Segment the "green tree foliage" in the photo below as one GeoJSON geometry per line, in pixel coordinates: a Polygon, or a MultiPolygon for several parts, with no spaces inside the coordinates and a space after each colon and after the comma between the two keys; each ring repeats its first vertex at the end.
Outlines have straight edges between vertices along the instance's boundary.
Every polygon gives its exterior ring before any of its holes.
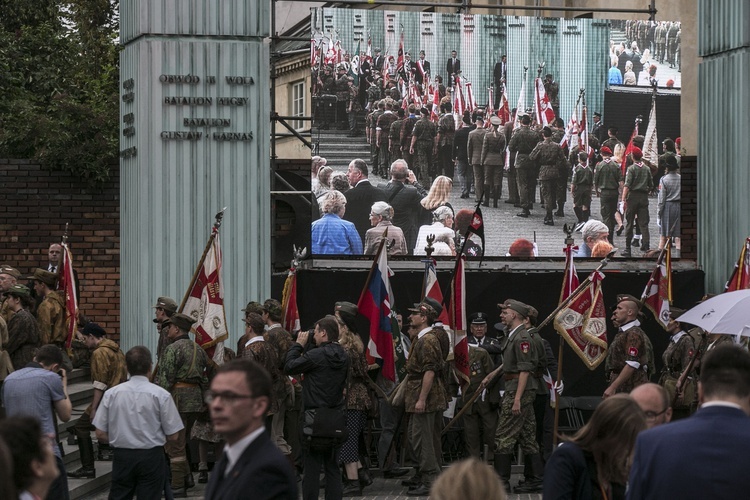
{"type": "Polygon", "coordinates": [[[117,161],[119,138],[119,99],[118,3],[107,0],[81,0],[70,2],[55,0],[0,0],[0,118],[0,157],[35,159],[50,169],[70,172],[91,187],[99,186],[108,179],[111,165],[117,161]]]}

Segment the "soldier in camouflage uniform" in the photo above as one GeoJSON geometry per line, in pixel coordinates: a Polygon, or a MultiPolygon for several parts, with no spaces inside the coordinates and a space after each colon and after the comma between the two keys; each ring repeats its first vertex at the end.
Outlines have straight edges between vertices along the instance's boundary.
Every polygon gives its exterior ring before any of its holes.
{"type": "Polygon", "coordinates": [[[501,320],[508,329],[508,336],[503,347],[503,364],[505,387],[495,439],[496,449],[494,467],[510,490],[511,465],[515,448],[519,444],[524,455],[528,455],[532,465],[532,476],[537,477],[543,476],[543,467],[537,443],[535,438],[536,430],[533,406],[536,395],[534,376],[539,361],[532,339],[524,325],[524,320],[529,316],[529,308],[526,304],[512,299],[497,305],[502,309],[501,320]]]}
{"type": "Polygon", "coordinates": [[[378,80],[373,81],[370,86],[367,90],[367,103],[366,109],[370,111],[374,111],[377,107],[377,102],[381,100],[382,96],[380,83],[380,79],[376,79],[378,80]]]}
{"type": "Polygon", "coordinates": [[[594,182],[596,189],[597,196],[600,197],[600,211],[602,220],[609,230],[608,241],[613,244],[614,231],[616,222],[615,217],[615,213],[617,209],[617,202],[619,198],[619,188],[622,182],[620,166],[612,160],[612,152],[609,147],[603,146],[600,151],[603,160],[596,165],[594,173],[594,182]]]}
{"type": "Polygon", "coordinates": [[[374,165],[373,174],[386,178],[391,163],[389,138],[392,124],[397,121],[398,117],[393,111],[394,102],[390,99],[386,99],[385,104],[385,111],[378,119],[376,126],[376,142],[379,148],[379,165],[374,165]]]}
{"type": "MultiPolygon", "coordinates": [[[[242,312],[245,313],[244,320],[247,320],[251,312],[262,316],[263,312],[263,308],[261,304],[255,301],[249,301],[244,309],[242,309],[242,312]]],[[[238,339],[236,354],[237,359],[242,357],[245,346],[250,339],[246,329],[246,333],[238,339]]]]}
{"type": "Polygon", "coordinates": [[[529,156],[529,160],[535,163],[539,168],[539,180],[541,181],[542,191],[544,198],[546,213],[544,221],[544,225],[554,225],[553,214],[556,198],[556,188],[558,180],[565,183],[565,179],[558,179],[561,168],[565,168],[567,162],[560,146],[551,140],[552,133],[550,127],[544,127],[543,131],[544,141],[538,144],[534,149],[529,156]]]}
{"type": "Polygon", "coordinates": [[[540,139],[538,133],[530,129],[531,118],[527,115],[525,115],[520,118],[521,127],[514,131],[508,147],[511,153],[516,153],[515,166],[521,209],[523,210],[516,216],[525,218],[529,217],[534,197],[533,191],[535,170],[534,162],[529,158],[529,154],[534,150],[540,139]]]}
{"type": "Polygon", "coordinates": [[[414,125],[410,146],[410,152],[413,156],[413,163],[412,168],[420,182],[424,185],[429,185],[436,176],[436,171],[433,159],[433,153],[437,131],[435,124],[430,119],[430,111],[426,108],[421,108],[420,112],[421,117],[414,125]]]}
{"type": "Polygon", "coordinates": [[[415,475],[405,482],[410,486],[409,495],[423,496],[428,494],[432,483],[441,470],[437,456],[440,450],[435,448],[435,436],[441,432],[436,427],[437,419],[447,406],[446,392],[443,376],[446,367],[439,337],[440,333],[433,326],[440,313],[430,302],[424,301],[409,309],[411,326],[418,332],[412,344],[406,366],[408,376],[405,394],[405,411],[411,414],[409,422],[408,436],[410,444],[415,453],[417,465],[415,475]]]}
{"type": "Polygon", "coordinates": [[[186,444],[191,432],[193,424],[207,411],[202,397],[209,386],[206,373],[209,363],[208,357],[203,349],[188,336],[194,322],[193,318],[181,313],[176,313],[164,322],[171,344],[165,349],[156,380],[157,384],[171,393],[185,428],[179,432],[177,441],[168,441],[165,448],[170,459],[171,485],[176,497],[184,497],[188,486],[193,482],[186,444]]]}
{"type": "Polygon", "coordinates": [[[370,146],[371,165],[378,165],[380,161],[379,157],[380,151],[377,142],[377,123],[379,119],[385,112],[385,100],[380,100],[375,103],[373,111],[368,116],[366,120],[366,135],[367,141],[370,146]]]}
{"type": "MultiPolygon", "coordinates": [[[[77,438],[80,454],[81,468],[67,474],[72,478],[96,478],[91,431],[95,430],[92,422],[105,391],[127,380],[127,369],[124,355],[117,344],[106,337],[106,332],[96,323],[89,322],[84,328],[82,334],[87,347],[93,351],[91,357],[91,375],[94,392],[92,402],[81,416],[75,426],[74,431],[77,438]]],[[[112,449],[107,445],[99,443],[99,460],[112,460],[112,449]]]]}
{"type": "Polygon", "coordinates": [[[650,239],[649,226],[650,218],[648,193],[653,190],[653,177],[650,169],[643,164],[641,160],[643,155],[640,148],[634,147],[631,153],[634,163],[627,168],[621,201],[625,213],[626,223],[626,248],[620,255],[627,257],[631,256],[631,247],[636,217],[642,234],[641,249],[644,253],[649,250],[650,239]]]}
{"type": "Polygon", "coordinates": [[[685,418],[697,407],[697,378],[694,365],[686,379],[681,392],[682,396],[675,401],[675,396],[677,381],[686,369],[698,348],[692,336],[683,330],[681,323],[677,322],[676,318],[683,314],[684,310],[674,307],[670,307],[670,319],[667,325],[667,330],[670,335],[670,341],[662,357],[664,364],[659,382],[667,391],[671,405],[674,400],[673,411],[673,418],[685,418]],[[686,394],[690,397],[685,398],[686,394]]]}
{"type": "MultiPolygon", "coordinates": [[[[280,301],[273,299],[267,299],[263,304],[263,311],[262,318],[266,324],[264,338],[268,344],[275,350],[279,365],[279,372],[283,373],[287,352],[294,342],[290,333],[280,325],[282,309],[280,301]]],[[[275,395],[278,400],[278,406],[274,405],[276,412],[272,419],[271,435],[275,443],[284,455],[289,455],[293,452],[285,437],[284,431],[285,421],[289,418],[286,414],[288,408],[294,407],[295,401],[295,392],[291,382],[288,377],[281,377],[281,381],[275,389],[275,395]]]]}
{"type": "Polygon", "coordinates": [[[73,367],[64,345],[67,337],[65,300],[65,292],[55,290],[57,283],[57,273],[52,273],[43,269],[37,268],[31,277],[34,281],[34,289],[38,297],[43,299],[37,308],[36,317],[39,327],[41,345],[53,344],[61,348],[63,355],[63,368],[68,372],[72,371],[73,367]]]}
{"type": "Polygon", "coordinates": [[[574,211],[577,217],[578,223],[581,227],[588,221],[590,216],[591,196],[593,181],[593,172],[586,162],[588,158],[586,152],[578,152],[578,165],[576,165],[571,183],[571,193],[573,197],[574,205],[574,211]]]}
{"type": "Polygon", "coordinates": [[[348,124],[347,113],[347,109],[349,97],[349,89],[347,72],[347,68],[344,63],[340,63],[337,67],[337,74],[335,84],[337,103],[337,116],[336,118],[339,130],[346,130],[348,124]]]}
{"type": "Polygon", "coordinates": [[[347,99],[347,113],[349,128],[349,137],[355,137],[361,133],[358,129],[360,113],[363,110],[360,104],[358,95],[359,91],[357,86],[355,86],[353,77],[349,76],[347,79],[348,90],[347,99]]]}
{"type": "MultiPolygon", "coordinates": [[[[391,163],[397,160],[402,159],[402,155],[400,139],[400,133],[403,123],[405,115],[405,111],[400,107],[396,112],[397,119],[390,125],[387,139],[389,146],[389,159],[391,163]]],[[[382,177],[387,179],[390,172],[390,163],[381,174],[382,177]]]]}
{"type": "Polygon", "coordinates": [[[242,352],[242,358],[249,359],[254,361],[264,367],[271,377],[273,387],[271,401],[269,407],[268,415],[273,415],[277,413],[281,402],[286,398],[286,387],[283,379],[285,378],[281,373],[279,369],[280,363],[275,348],[263,338],[265,323],[262,317],[258,313],[251,312],[245,316],[244,322],[246,326],[244,338],[247,339],[242,352]]]}
{"type": "Polygon", "coordinates": [[[440,105],[442,113],[438,119],[437,132],[437,158],[438,166],[437,171],[438,175],[444,175],[452,179],[454,175],[453,150],[454,137],[455,133],[455,120],[452,113],[452,106],[450,102],[444,102],[440,105]]]}
{"type": "Polygon", "coordinates": [[[416,114],[417,110],[415,104],[410,104],[407,110],[408,114],[402,123],[400,134],[400,138],[402,157],[408,166],[413,167],[413,154],[411,151],[411,144],[414,127],[419,118],[416,114]]]}
{"type": "MultiPolygon", "coordinates": [[[[555,199],[557,204],[557,212],[554,214],[560,217],[564,217],[564,206],[566,201],[567,185],[567,181],[570,175],[570,165],[566,162],[565,164],[561,164],[558,170],[558,179],[556,185],[555,199]]],[[[565,134],[565,126],[564,122],[561,118],[557,118],[553,121],[552,128],[552,135],[551,140],[556,144],[560,144],[565,134]]],[[[570,153],[568,145],[561,147],[564,157],[568,158],[570,153]]],[[[573,159],[571,163],[575,164],[577,160],[573,159]]]]}
{"type": "Polygon", "coordinates": [[[617,393],[628,393],[637,386],[649,381],[651,373],[654,369],[655,364],[652,344],[646,334],[640,327],[640,323],[637,319],[640,311],[641,302],[631,295],[618,295],[617,300],[617,305],[612,317],[612,321],[618,328],[618,332],[608,348],[605,364],[605,371],[609,385],[602,396],[605,398],[617,393]]]}

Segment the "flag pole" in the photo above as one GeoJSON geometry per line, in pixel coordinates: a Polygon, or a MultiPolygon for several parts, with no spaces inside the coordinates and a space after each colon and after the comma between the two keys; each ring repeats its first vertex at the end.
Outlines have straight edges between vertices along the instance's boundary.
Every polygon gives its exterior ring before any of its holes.
{"type": "MultiPolygon", "coordinates": [[[[565,241],[566,247],[566,260],[565,273],[569,272],[567,264],[569,257],[572,264],[572,248],[574,241],[572,234],[574,228],[565,223],[564,228],[566,235],[565,241]]],[[[557,396],[556,399],[554,409],[553,436],[553,449],[557,446],[558,442],[559,416],[559,402],[557,396]]],[[[558,364],[555,384],[562,379],[563,367],[564,339],[559,338],[558,359],[558,364]]],[[[570,298],[574,296],[572,292],[562,303],[570,302],[570,298]]],[[[564,275],[563,280],[563,286],[565,286],[566,278],[564,275]]],[[[536,330],[541,332],[541,326],[536,330]]],[[[552,391],[556,390],[553,384],[552,391]]]]}
{"type": "MultiPolygon", "coordinates": [[[[178,312],[182,312],[186,303],[190,293],[193,289],[199,273],[203,266],[207,254],[212,245],[219,228],[221,225],[224,212],[227,207],[225,207],[215,215],[215,219],[209,239],[205,247],[202,255],[191,279],[190,283],[178,309],[178,312]]],[[[226,323],[226,317],[225,319],[225,325],[226,323]]]]}
{"type": "MultiPolygon", "coordinates": [[[[656,267],[659,267],[664,261],[666,254],[667,249],[671,244],[672,237],[670,235],[666,242],[664,247],[661,249],[656,263],[656,267]]],[[[641,303],[645,300],[651,287],[654,283],[654,274],[653,271],[641,296],[641,303]]]]}

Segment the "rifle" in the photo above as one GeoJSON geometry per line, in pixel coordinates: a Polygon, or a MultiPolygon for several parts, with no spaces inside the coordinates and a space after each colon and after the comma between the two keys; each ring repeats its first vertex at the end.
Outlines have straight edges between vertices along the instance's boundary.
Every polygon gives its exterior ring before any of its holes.
{"type": "Polygon", "coordinates": [[[707,340],[707,335],[705,331],[703,331],[699,345],[693,354],[688,364],[678,379],[675,388],[675,394],[671,402],[671,406],[674,408],[678,400],[682,398],[683,394],[683,390],[682,389],[688,377],[688,374],[692,371],[696,361],[701,352],[705,347],[707,340]]]}

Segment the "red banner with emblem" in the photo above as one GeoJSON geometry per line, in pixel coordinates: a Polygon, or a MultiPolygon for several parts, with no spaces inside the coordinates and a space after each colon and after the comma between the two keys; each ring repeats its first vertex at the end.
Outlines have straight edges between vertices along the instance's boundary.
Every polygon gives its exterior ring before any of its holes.
{"type": "Polygon", "coordinates": [[[65,345],[69,350],[77,328],[78,306],[76,292],[75,276],[72,263],[72,255],[66,241],[61,244],[63,249],[62,256],[62,269],[59,274],[58,285],[58,289],[64,291],[65,301],[65,310],[66,338],[65,345]]]}

